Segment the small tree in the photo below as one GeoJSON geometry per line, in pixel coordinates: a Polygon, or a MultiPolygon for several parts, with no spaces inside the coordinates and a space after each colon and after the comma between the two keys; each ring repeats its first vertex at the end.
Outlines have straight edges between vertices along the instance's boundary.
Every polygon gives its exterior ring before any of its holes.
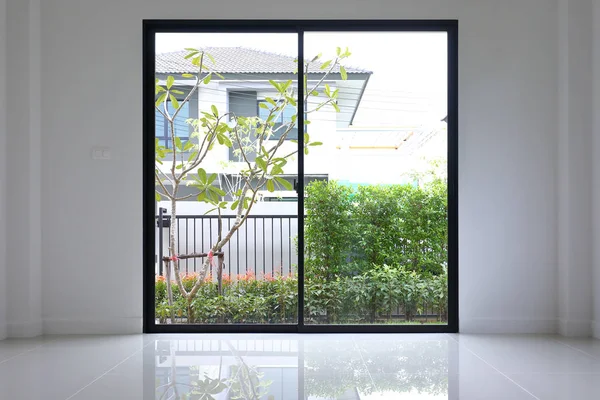
{"type": "MultiPolygon", "coordinates": [[[[185,56],[198,70],[195,74],[182,74],[182,78],[191,79],[194,85],[181,103],[175,96],[185,94],[175,87],[175,77],[170,75],[164,83],[156,79],[156,109],[167,121],[172,146],[168,149],[156,140],[156,164],[155,173],[157,202],[165,197],[170,203],[169,255],[167,265],[167,279],[170,280],[170,268],[172,264],[178,288],[188,302],[188,322],[193,322],[192,302],[208,273],[214,254],[220,252],[239,228],[245,223],[257,199],[258,192],[264,188],[272,192],[279,186],[292,191],[292,185],[281,176],[287,163],[294,157],[298,150],[282,154],[282,146],[297,122],[297,93],[291,80],[281,82],[269,81],[277,95],[273,98],[269,97],[259,106],[266,109],[268,113],[266,118],[238,116],[232,113],[220,114],[215,104],[210,106],[210,112],[202,111],[200,118],[187,121],[195,129],[189,140],[183,143],[175,132],[175,121],[184,104],[190,101],[199,88],[210,83],[214,76],[224,78],[214,70],[215,60],[211,55],[200,49],[188,48],[185,56]],[[218,236],[210,250],[204,254],[177,255],[177,203],[194,196],[201,202],[210,204],[218,216],[218,236]],[[217,144],[234,148],[234,154],[243,165],[225,185],[216,186],[218,173],[209,173],[202,167],[208,154],[217,144]],[[189,291],[184,287],[179,271],[180,258],[205,257],[195,283],[189,291]],[[235,221],[227,231],[223,233],[222,211],[228,207],[235,211],[235,221]],[[295,107],[295,112],[289,121],[277,126],[275,122],[288,106],[295,107]],[[181,196],[180,191],[182,183],[193,187],[197,190],[191,195],[181,196]],[[158,166],[170,161],[170,166],[167,172],[161,170],[158,166]],[[280,138],[273,144],[267,141],[276,133],[280,138]],[[174,112],[170,112],[166,101],[171,102],[174,112]],[[255,156],[253,162],[250,153],[255,156]]],[[[332,90],[324,81],[331,74],[338,71],[342,79],[346,80],[346,71],[340,62],[351,55],[349,51],[337,48],[337,55],[333,59],[321,61],[321,54],[304,63],[304,71],[317,64],[323,75],[316,84],[309,86],[307,79],[303,80],[304,89],[305,119],[311,114],[329,105],[339,112],[338,101],[338,89],[332,90]]],[[[322,144],[310,140],[309,133],[303,132],[304,153],[309,154],[309,148],[322,144]]],[[[172,302],[172,296],[169,292],[169,301],[172,302]]]]}

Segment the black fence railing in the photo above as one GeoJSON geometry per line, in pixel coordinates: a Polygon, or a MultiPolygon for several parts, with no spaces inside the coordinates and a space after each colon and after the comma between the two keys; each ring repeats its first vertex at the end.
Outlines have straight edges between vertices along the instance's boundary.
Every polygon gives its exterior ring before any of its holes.
{"type": "MultiPolygon", "coordinates": [[[[221,250],[224,254],[224,273],[231,275],[242,275],[250,272],[257,276],[269,274],[281,274],[285,275],[296,271],[297,259],[296,240],[298,228],[298,217],[294,215],[250,215],[247,220],[233,235],[230,240],[221,250]]],[[[177,217],[177,254],[204,253],[210,250],[219,237],[219,217],[212,215],[181,215],[177,217]]],[[[170,216],[164,214],[164,209],[160,209],[157,218],[157,258],[156,269],[158,274],[163,275],[163,263],[157,261],[169,255],[169,242],[170,216]]],[[[199,272],[203,259],[195,259],[180,260],[180,271],[187,273],[199,272]]],[[[223,215],[221,219],[221,228],[223,236],[227,234],[235,222],[236,215],[223,215]]]]}

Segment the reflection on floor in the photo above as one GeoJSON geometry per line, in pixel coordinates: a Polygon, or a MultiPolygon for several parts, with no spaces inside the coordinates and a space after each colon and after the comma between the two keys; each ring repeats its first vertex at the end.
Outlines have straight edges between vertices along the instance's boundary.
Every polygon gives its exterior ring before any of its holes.
{"type": "Polygon", "coordinates": [[[72,337],[46,337],[33,339],[0,341],[0,399],[80,400],[113,399],[292,400],[453,399],[593,399],[600,393],[600,341],[544,336],[412,335],[212,335],[155,335],[72,337]]]}

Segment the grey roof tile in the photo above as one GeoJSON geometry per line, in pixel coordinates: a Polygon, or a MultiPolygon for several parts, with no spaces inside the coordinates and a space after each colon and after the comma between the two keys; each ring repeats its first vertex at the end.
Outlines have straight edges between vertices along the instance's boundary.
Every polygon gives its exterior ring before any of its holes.
{"type": "MultiPolygon", "coordinates": [[[[210,67],[215,71],[222,74],[233,73],[252,73],[257,74],[280,73],[293,73],[297,65],[294,61],[294,57],[247,48],[241,47],[210,47],[202,49],[216,60],[214,66],[210,60],[205,59],[204,63],[210,67]]],[[[178,52],[162,53],[156,55],[156,73],[194,73],[198,69],[191,63],[191,59],[185,60],[184,56],[189,52],[185,51],[176,51],[178,52]]],[[[320,69],[321,63],[315,62],[309,68],[309,73],[323,73],[324,71],[320,69]]],[[[347,73],[362,73],[371,74],[371,71],[357,68],[346,67],[347,73]]],[[[339,68],[336,67],[332,72],[339,73],[339,68]]]]}

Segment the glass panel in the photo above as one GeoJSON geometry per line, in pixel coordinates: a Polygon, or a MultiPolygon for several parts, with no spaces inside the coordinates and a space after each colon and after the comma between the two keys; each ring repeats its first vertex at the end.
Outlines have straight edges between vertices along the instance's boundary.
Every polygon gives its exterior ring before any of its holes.
{"type": "Polygon", "coordinates": [[[291,119],[297,103],[297,34],[201,34],[161,33],[156,36],[156,76],[159,81],[157,100],[167,91],[175,95],[178,103],[167,101],[169,114],[179,113],[172,124],[176,135],[183,142],[173,147],[168,136],[162,143],[167,149],[159,149],[156,165],[161,181],[157,181],[158,207],[157,250],[155,311],[157,324],[296,324],[298,304],[297,287],[297,196],[292,184],[297,179],[296,144],[286,140],[283,144],[271,139],[277,135],[289,136],[294,129],[291,119]],[[269,99],[270,110],[258,109],[258,99],[269,99]],[[282,123],[283,109],[290,120],[282,123]],[[293,201],[268,202],[280,198],[293,201]],[[192,90],[189,102],[183,101],[192,90]],[[198,73],[200,84],[195,88],[198,73]]]}
{"type": "Polygon", "coordinates": [[[305,323],[357,325],[388,324],[447,324],[447,149],[447,33],[414,32],[392,33],[387,32],[329,33],[312,32],[305,34],[305,53],[309,61],[312,54],[324,54],[321,58],[308,62],[306,130],[309,152],[305,159],[305,173],[315,178],[311,181],[305,180],[305,323]]]}

